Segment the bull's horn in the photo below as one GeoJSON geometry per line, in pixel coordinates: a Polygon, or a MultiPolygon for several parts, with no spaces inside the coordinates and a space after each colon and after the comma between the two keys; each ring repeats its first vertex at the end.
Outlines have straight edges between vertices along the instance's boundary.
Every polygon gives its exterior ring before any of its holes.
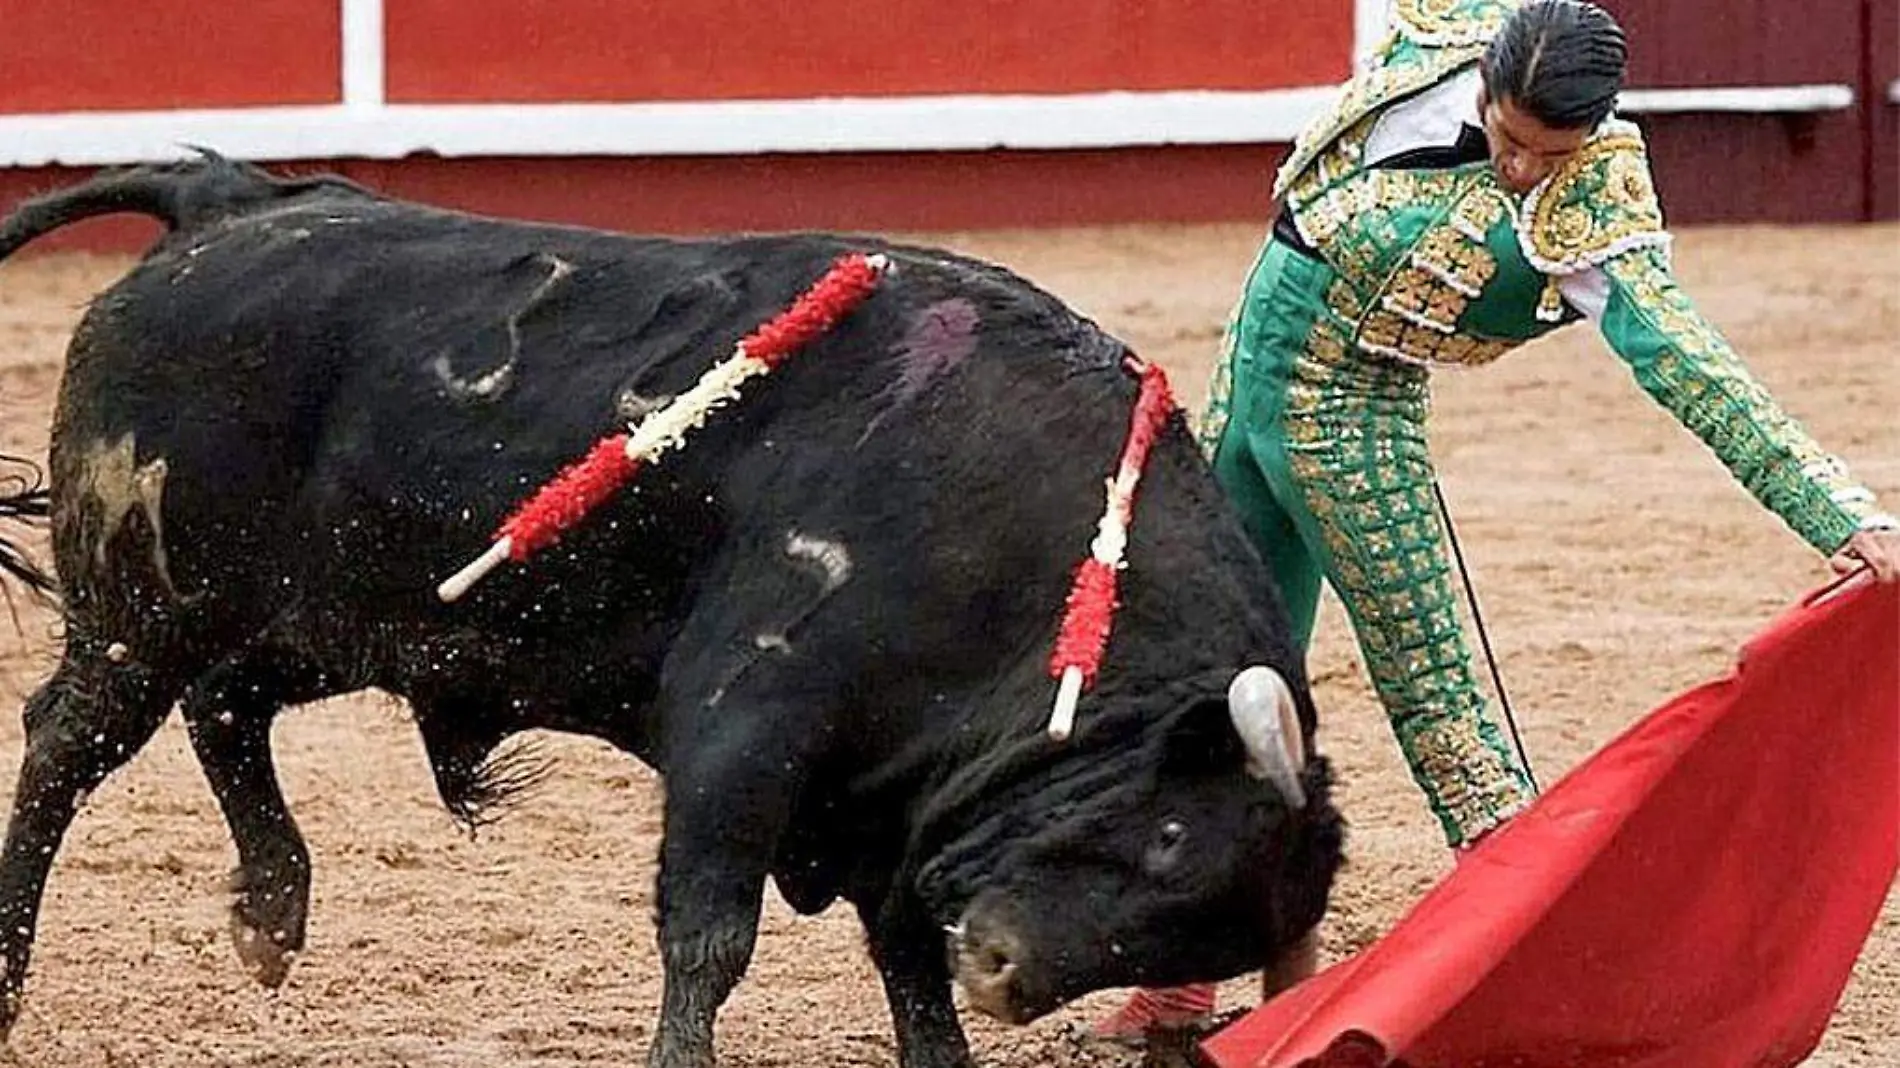
{"type": "Polygon", "coordinates": [[[1236,675],[1228,690],[1228,702],[1231,717],[1248,755],[1247,771],[1256,778],[1271,782],[1294,809],[1305,808],[1306,798],[1299,774],[1305,763],[1303,736],[1292,691],[1281,674],[1267,666],[1252,666],[1236,675]]]}

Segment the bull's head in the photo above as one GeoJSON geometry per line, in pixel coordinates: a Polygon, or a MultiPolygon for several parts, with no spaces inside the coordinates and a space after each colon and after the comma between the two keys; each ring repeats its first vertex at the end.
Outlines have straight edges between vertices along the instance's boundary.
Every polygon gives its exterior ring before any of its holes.
{"type": "Polygon", "coordinates": [[[1329,801],[1327,762],[1307,752],[1301,710],[1312,706],[1273,668],[1253,667],[1233,678],[1225,695],[1204,692],[1159,715],[1150,710],[1139,733],[1102,728],[1101,711],[1069,745],[1085,751],[1043,753],[1043,773],[1017,778],[988,815],[929,859],[917,880],[920,893],[949,931],[954,972],[972,1007],[1007,1021],[1025,1023],[1088,991],[1114,986],[1159,986],[1225,978],[1276,964],[1318,923],[1340,858],[1342,822],[1329,801]],[[1088,746],[1090,730],[1105,732],[1088,746]]]}

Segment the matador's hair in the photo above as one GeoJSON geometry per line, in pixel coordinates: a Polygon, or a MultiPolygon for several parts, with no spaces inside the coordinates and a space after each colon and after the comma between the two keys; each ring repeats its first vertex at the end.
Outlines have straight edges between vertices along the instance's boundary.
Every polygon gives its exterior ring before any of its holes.
{"type": "Polygon", "coordinates": [[[1508,99],[1515,107],[1549,127],[1560,129],[1592,128],[1613,112],[1626,76],[1628,50],[1624,31],[1610,14],[1586,0],[1534,0],[1514,12],[1488,47],[1480,66],[1488,96],[1493,100],[1508,99]]]}

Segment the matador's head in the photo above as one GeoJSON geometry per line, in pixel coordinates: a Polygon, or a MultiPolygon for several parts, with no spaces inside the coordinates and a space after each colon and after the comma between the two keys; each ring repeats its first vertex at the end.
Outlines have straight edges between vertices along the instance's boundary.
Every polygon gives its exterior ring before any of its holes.
{"type": "Polygon", "coordinates": [[[1582,147],[1593,130],[1613,112],[1626,77],[1627,49],[1624,31],[1607,11],[1583,0],[1534,0],[1513,13],[1488,48],[1481,62],[1482,83],[1479,106],[1492,161],[1502,182],[1516,193],[1528,192],[1582,147]]]}

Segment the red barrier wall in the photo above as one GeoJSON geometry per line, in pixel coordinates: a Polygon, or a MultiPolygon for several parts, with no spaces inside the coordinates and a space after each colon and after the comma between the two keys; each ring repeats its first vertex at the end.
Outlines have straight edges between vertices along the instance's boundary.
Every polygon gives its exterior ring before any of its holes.
{"type": "Polygon", "coordinates": [[[1841,223],[1864,221],[1867,216],[1869,187],[1860,115],[1850,111],[1810,116],[1772,116],[1709,114],[1637,117],[1645,132],[1659,193],[1669,224],[1708,222],[1841,223]]]}
{"type": "Polygon", "coordinates": [[[620,0],[517,0],[487,18],[469,18],[469,0],[402,0],[388,7],[389,100],[430,103],[676,100],[1217,88],[1250,89],[1333,83],[1347,76],[1354,28],[1342,0],[1169,0],[1071,0],[1059,5],[1010,0],[891,0],[871,6],[849,0],[807,0],[793,5],[734,1],[633,5],[620,0]]]}
{"type": "Polygon", "coordinates": [[[1632,83],[1646,86],[1703,87],[1853,82],[1860,60],[1857,47],[1864,0],[1598,0],[1624,26],[1629,40],[1632,83]]]}
{"type": "MultiPolygon", "coordinates": [[[[687,233],[819,229],[872,231],[935,230],[1267,218],[1270,177],[1285,152],[1283,146],[1222,146],[1045,152],[835,153],[742,157],[633,157],[438,159],[296,163],[281,170],[341,172],[389,193],[480,213],[642,232],[687,233]]],[[[157,234],[157,226],[144,220],[106,218],[74,225],[33,243],[32,251],[141,248],[157,234]]],[[[84,178],[91,169],[0,171],[0,205],[84,178]]]]}
{"type": "Polygon", "coordinates": [[[1872,217],[1875,152],[1868,140],[1869,123],[1890,119],[1895,109],[1865,92],[1863,69],[1868,10],[1879,4],[1891,9],[1895,0],[1600,0],[1625,27],[1630,43],[1632,85],[1659,88],[1837,85],[1851,89],[1858,98],[1851,109],[1810,114],[1753,115],[1703,113],[1635,116],[1647,133],[1668,217],[1681,221],[1846,222],[1872,217]]]}
{"type": "MultiPolygon", "coordinates": [[[[709,156],[701,146],[658,150],[634,135],[580,148],[551,148],[533,118],[507,109],[579,102],[614,108],[705,102],[710,122],[743,121],[746,102],[873,98],[897,102],[1016,93],[1031,101],[1085,94],[1212,89],[1258,93],[1262,108],[1299,104],[1302,88],[1333,85],[1345,75],[1358,40],[1347,0],[1069,0],[886,0],[873,10],[835,0],[772,4],[687,0],[658,5],[609,0],[334,0],[173,0],[0,0],[0,206],[92,172],[92,167],[6,167],[8,115],[144,111],[143,146],[198,140],[220,147],[217,122],[202,139],[171,135],[165,109],[285,107],[274,167],[342,171],[398,193],[488,212],[666,233],[799,228],[908,229],[1161,220],[1264,219],[1280,143],[1165,145],[1092,141],[1067,149],[926,151],[761,151],[709,156]],[[356,127],[399,112],[441,113],[469,106],[498,108],[474,159],[424,152],[383,160],[356,127]]],[[[1669,221],[1843,221],[1900,216],[1900,110],[1887,96],[1900,71],[1900,0],[1602,0],[1630,30],[1634,86],[1644,89],[1820,88],[1854,94],[1852,106],[1804,113],[1643,113],[1669,221]]],[[[93,222],[33,247],[128,247],[150,236],[149,223],[93,222]]],[[[118,127],[70,141],[98,155],[118,127]]],[[[22,150],[21,160],[77,158],[22,150]]],[[[593,119],[568,115],[569,133],[593,119]]]]}
{"type": "Polygon", "coordinates": [[[1866,212],[1873,218],[1900,218],[1900,102],[1893,98],[1900,93],[1900,0],[1868,0],[1865,9],[1865,44],[1862,98],[1875,103],[1864,110],[1866,165],[1870,178],[1866,212]]]}
{"type": "Polygon", "coordinates": [[[228,4],[196,0],[169,3],[150,0],[5,0],[0,10],[0,113],[154,109],[279,104],[320,104],[340,101],[340,21],[338,4],[324,0],[249,0],[228,4]]]}

